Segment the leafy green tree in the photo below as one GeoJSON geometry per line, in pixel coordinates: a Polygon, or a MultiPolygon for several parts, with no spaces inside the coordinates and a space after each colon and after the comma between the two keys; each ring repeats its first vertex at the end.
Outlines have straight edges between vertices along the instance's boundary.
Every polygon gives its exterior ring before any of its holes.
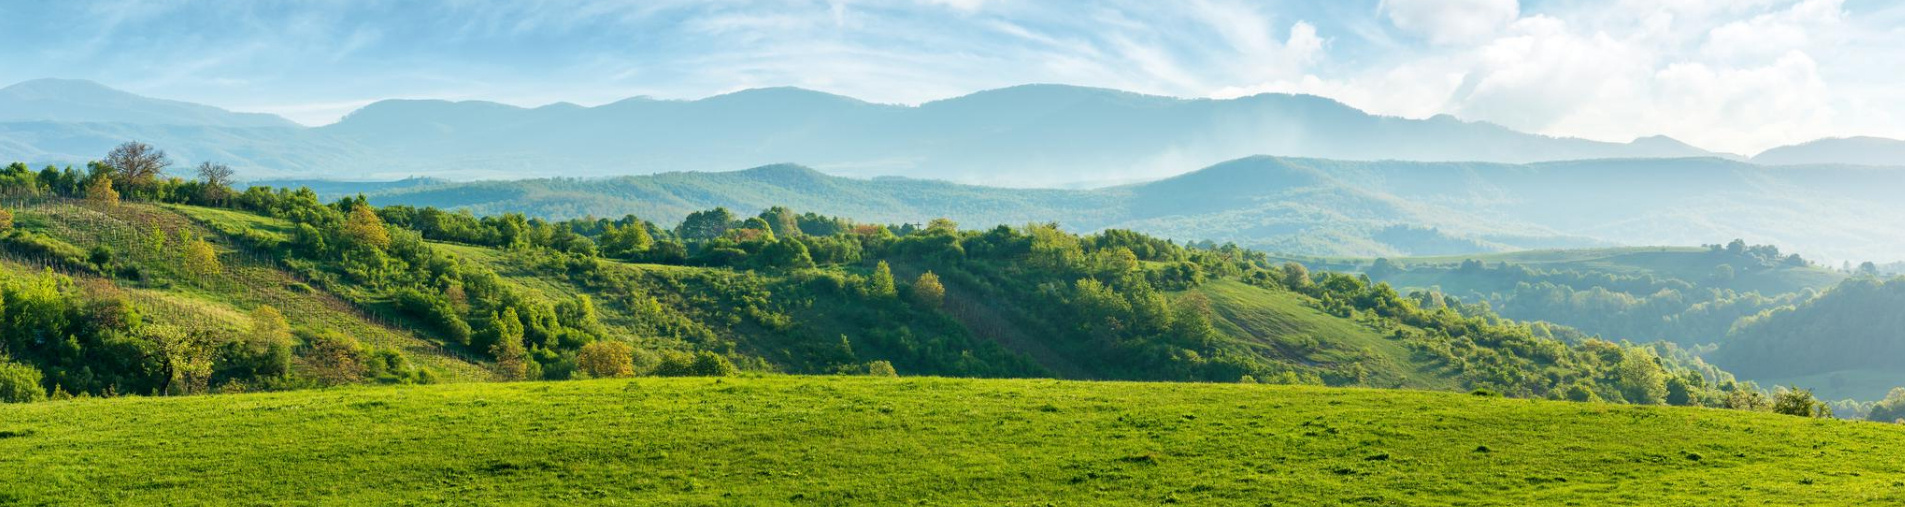
{"type": "Polygon", "coordinates": [[[245,379],[282,377],[290,373],[294,357],[292,352],[293,336],[288,322],[281,312],[269,305],[261,305],[250,314],[251,325],[239,338],[226,344],[220,358],[214,382],[225,382],[245,379]]]}
{"type": "Polygon", "coordinates": [[[878,262],[874,271],[868,281],[867,292],[871,295],[877,297],[894,297],[896,293],[895,281],[888,263],[882,260],[878,262]]]}
{"type": "Polygon", "coordinates": [[[935,218],[930,221],[926,229],[926,233],[931,234],[956,234],[958,231],[958,224],[951,219],[943,218],[935,218]]]}
{"type": "Polygon", "coordinates": [[[516,309],[512,307],[507,307],[499,314],[493,314],[491,319],[494,338],[489,350],[496,363],[497,376],[504,380],[524,380],[529,378],[531,358],[524,344],[524,326],[516,309]]]}
{"type": "Polygon", "coordinates": [[[1685,378],[1678,376],[1672,376],[1667,379],[1666,385],[1667,393],[1665,399],[1666,404],[1678,406],[1686,406],[1695,404],[1696,400],[1694,398],[1693,387],[1685,378]]]}
{"type": "Polygon", "coordinates": [[[794,211],[782,206],[774,206],[762,212],[759,216],[770,228],[777,237],[785,238],[793,236],[803,235],[799,217],[794,211]]]}
{"type": "Polygon", "coordinates": [[[726,358],[710,351],[700,351],[695,354],[692,370],[696,376],[708,376],[712,377],[733,376],[739,370],[726,358]]]}
{"type": "Polygon", "coordinates": [[[619,228],[613,223],[605,225],[601,237],[601,253],[606,256],[620,258],[631,258],[649,250],[653,244],[653,238],[642,223],[637,222],[619,228]]]}
{"type": "Polygon", "coordinates": [[[882,360],[877,360],[867,364],[868,375],[879,377],[899,377],[898,373],[890,361],[882,360]]]}
{"type": "Polygon", "coordinates": [[[1622,358],[1616,367],[1616,375],[1622,394],[1630,403],[1641,404],[1660,404],[1666,401],[1667,393],[1667,376],[1656,361],[1653,354],[1637,350],[1629,350],[1624,353],[1622,358]]]}
{"type": "Polygon", "coordinates": [[[37,369],[29,365],[14,362],[0,354],[0,403],[22,403],[39,401],[45,399],[47,393],[42,384],[42,373],[37,369]]]}
{"type": "Polygon", "coordinates": [[[1772,406],[1773,412],[1781,414],[1804,417],[1830,418],[1832,413],[1829,405],[1816,399],[1810,389],[1791,387],[1781,387],[1776,391],[1772,406]]]}
{"type": "Polygon", "coordinates": [[[1301,291],[1307,289],[1313,285],[1312,279],[1308,269],[1301,264],[1293,262],[1288,262],[1281,266],[1281,281],[1284,286],[1293,290],[1301,291]]]}
{"type": "Polygon", "coordinates": [[[1578,380],[1566,389],[1564,396],[1567,400],[1578,402],[1600,402],[1604,400],[1596,393],[1592,385],[1585,380],[1578,380]]]}
{"type": "Polygon", "coordinates": [[[786,237],[769,243],[763,248],[760,260],[768,266],[789,269],[803,269],[812,268],[816,265],[809,250],[803,242],[794,238],[786,237]]]}
{"type": "Polygon", "coordinates": [[[676,229],[676,236],[688,241],[695,242],[709,241],[722,236],[730,229],[734,227],[736,221],[734,215],[724,207],[718,207],[712,210],[698,211],[690,214],[676,229]]]}

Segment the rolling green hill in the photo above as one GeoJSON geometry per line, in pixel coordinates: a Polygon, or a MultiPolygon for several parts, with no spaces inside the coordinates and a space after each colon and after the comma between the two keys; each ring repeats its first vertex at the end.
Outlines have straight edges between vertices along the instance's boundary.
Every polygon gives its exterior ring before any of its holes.
{"type": "Polygon", "coordinates": [[[1712,355],[1714,360],[1759,378],[1816,385],[1819,391],[1835,397],[1877,400],[1894,387],[1905,385],[1905,370],[1896,359],[1905,353],[1905,309],[1905,278],[1882,279],[1865,276],[1846,281],[1814,299],[1769,310],[1739,321],[1730,340],[1712,355]]]}
{"type": "Polygon", "coordinates": [[[1014,224],[1056,222],[1075,232],[1128,229],[1182,241],[1211,241],[1294,255],[1388,257],[1486,254],[1517,250],[1645,245],[1692,245],[1731,238],[1778,245],[1822,261],[1894,261],[1904,246],[1905,228],[1869,217],[1905,213],[1892,198],[1904,191],[1895,169],[1846,166],[1769,167],[1718,159],[1616,159],[1512,165],[1454,162],[1353,161],[1257,156],[1223,162],[1161,180],[1095,189],[1032,189],[987,187],[918,179],[841,177],[786,163],[733,172],[664,174],[587,179],[568,178],[446,183],[435,185],[329,184],[327,199],[364,192],[375,202],[470,210],[479,215],[516,212],[547,219],[634,216],[669,224],[694,211],[720,206],[747,212],[778,206],[885,223],[921,223],[942,217],[968,224],[1014,224]]]}
{"type": "Polygon", "coordinates": [[[1080,236],[1044,224],[964,232],[943,221],[926,227],[873,225],[777,208],[743,219],[720,209],[697,212],[672,229],[631,219],[547,222],[510,215],[482,217],[403,206],[376,208],[356,198],[324,204],[309,190],[252,189],[233,195],[179,179],[132,184],[128,192],[164,203],[112,202],[109,175],[9,170],[0,186],[22,195],[3,251],[25,267],[56,266],[62,273],[6,288],[8,301],[49,301],[6,306],[14,332],[11,361],[24,363],[36,388],[51,395],[176,394],[368,382],[429,382],[487,377],[555,380],[601,375],[715,373],[733,370],[813,374],[897,371],[910,375],[1149,380],[1243,381],[1456,390],[1485,389],[1513,396],[1718,406],[1752,386],[1735,386],[1730,375],[1669,350],[1592,340],[1564,327],[1503,321],[1486,310],[1410,296],[1342,274],[1306,272],[1236,247],[1193,248],[1123,230],[1080,236]],[[35,326],[48,318],[80,342],[56,346],[35,326]],[[199,303],[216,317],[163,313],[173,299],[199,303]],[[34,289],[72,278],[85,290],[34,289]],[[271,309],[293,317],[273,331],[271,309]],[[128,288],[158,303],[117,297],[128,288]]]}
{"type": "Polygon", "coordinates": [[[1506,317],[1559,323],[1602,336],[1641,341],[1667,341],[1689,346],[1724,343],[1737,321],[1777,307],[1803,302],[1847,277],[1844,273],[1819,267],[1801,258],[1781,254],[1771,246],[1750,246],[1740,243],[1703,248],[1637,247],[1529,251],[1473,255],[1384,259],[1292,258],[1314,268],[1363,272],[1404,292],[1425,291],[1459,298],[1470,304],[1484,302],[1506,317]]]}
{"type": "Polygon", "coordinates": [[[1899,426],[1690,408],[1636,407],[1491,398],[1452,393],[1247,385],[771,376],[361,388],[162,399],[85,400],[0,407],[0,502],[25,505],[298,504],[988,505],[1680,505],[1878,505],[1905,502],[1899,426]]]}
{"type": "MultiPolygon", "coordinates": [[[[367,288],[345,284],[315,286],[305,277],[285,269],[279,263],[219,231],[218,227],[236,227],[264,237],[289,234],[283,225],[253,215],[206,208],[133,204],[98,206],[79,201],[39,199],[20,201],[10,208],[15,224],[0,255],[0,280],[59,287],[58,291],[94,301],[127,301],[145,330],[155,335],[175,333],[193,337],[238,334],[252,324],[251,312],[262,305],[276,308],[294,328],[335,330],[350,335],[367,346],[392,350],[445,381],[481,380],[490,375],[471,354],[443,347],[439,340],[391,318],[386,309],[359,303],[367,288]],[[181,254],[186,243],[203,239],[216,251],[222,268],[210,274],[191,273],[181,254]],[[208,218],[212,228],[192,218],[208,218]],[[63,251],[86,257],[56,254],[63,251]]],[[[181,361],[211,361],[210,357],[191,357],[181,361]]],[[[62,387],[81,389],[70,382],[62,387]]],[[[206,382],[202,375],[191,380],[206,382]]]]}
{"type": "MultiPolygon", "coordinates": [[[[1473,260],[1487,264],[1514,264],[1554,271],[1574,271],[1683,280],[1705,287],[1770,295],[1824,289],[1846,278],[1845,274],[1810,264],[1786,264],[1777,259],[1760,258],[1699,247],[1618,247],[1602,248],[1538,250],[1431,257],[1410,257],[1391,259],[1396,265],[1408,268],[1423,267],[1459,267],[1463,261],[1473,260]],[[1715,271],[1721,264],[1733,268],[1734,276],[1715,278],[1715,271]]],[[[1422,271],[1387,279],[1400,287],[1424,287],[1442,285],[1445,290],[1460,291],[1462,281],[1434,271],[1422,271]]]]}
{"type": "Polygon", "coordinates": [[[1383,259],[1292,257],[1316,269],[1359,271],[1404,291],[1429,291],[1471,302],[1483,302],[1509,318],[1554,322],[1603,336],[1640,340],[1661,340],[1702,347],[1708,360],[1760,385],[1806,385],[1828,399],[1878,400],[1905,380],[1890,360],[1889,344],[1900,341],[1891,318],[1898,299],[1889,286],[1782,255],[1771,247],[1739,244],[1703,248],[1641,247],[1531,251],[1474,255],[1383,259]]]}

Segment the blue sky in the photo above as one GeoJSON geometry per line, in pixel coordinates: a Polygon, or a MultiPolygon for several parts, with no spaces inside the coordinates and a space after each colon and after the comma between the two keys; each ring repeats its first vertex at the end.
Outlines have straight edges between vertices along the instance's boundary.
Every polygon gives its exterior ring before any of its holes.
{"type": "Polygon", "coordinates": [[[1535,132],[1619,141],[1662,133],[1709,148],[1745,153],[1825,136],[1866,135],[1904,137],[1905,8],[1905,3],[1873,0],[1438,0],[1248,1],[1225,0],[1070,2],[1016,0],[824,1],[318,1],[306,2],[69,1],[0,3],[0,84],[44,77],[84,78],[147,95],[278,114],[312,126],[329,123],[365,103],[384,98],[480,99],[530,106],[560,101],[594,105],[632,96],[695,98],[746,88],[789,84],[888,103],[916,103],[992,88],[1035,82],[1088,85],[1183,97],[1228,97],[1264,92],[1313,93],[1381,114],[1415,117],[1444,113],[1535,132]]]}

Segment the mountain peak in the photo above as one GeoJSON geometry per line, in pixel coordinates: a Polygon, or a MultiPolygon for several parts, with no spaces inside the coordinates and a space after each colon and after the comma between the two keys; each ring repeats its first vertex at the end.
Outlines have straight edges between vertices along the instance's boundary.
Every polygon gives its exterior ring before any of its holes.
{"type": "Polygon", "coordinates": [[[89,80],[48,78],[20,82],[0,90],[0,121],[50,121],[54,122],[233,127],[275,127],[296,128],[297,124],[276,115],[234,112],[206,105],[147,97],[120,90],[89,80]]]}
{"type": "Polygon", "coordinates": [[[750,88],[700,99],[694,102],[709,103],[775,104],[782,105],[798,103],[870,105],[870,103],[851,97],[797,87],[785,86],[781,87],[750,88]]]}
{"type": "Polygon", "coordinates": [[[4,88],[0,88],[0,95],[15,97],[37,97],[52,96],[77,92],[86,93],[125,93],[94,81],[79,79],[53,78],[42,78],[20,82],[4,88]]]}
{"type": "Polygon", "coordinates": [[[1773,148],[1752,157],[1751,162],[1767,165],[1829,164],[1877,166],[1905,166],[1905,140],[1866,136],[1823,138],[1798,144],[1773,148]]]}
{"type": "Polygon", "coordinates": [[[957,97],[928,102],[920,106],[924,108],[979,104],[1010,107],[1025,106],[1061,106],[1091,100],[1119,100],[1176,102],[1182,99],[1104,88],[1049,83],[1045,84],[1028,84],[981,91],[957,97]]]}
{"type": "Polygon", "coordinates": [[[824,173],[803,165],[791,163],[781,163],[761,166],[739,171],[736,174],[754,179],[782,181],[801,180],[817,180],[827,178],[824,173]]]}

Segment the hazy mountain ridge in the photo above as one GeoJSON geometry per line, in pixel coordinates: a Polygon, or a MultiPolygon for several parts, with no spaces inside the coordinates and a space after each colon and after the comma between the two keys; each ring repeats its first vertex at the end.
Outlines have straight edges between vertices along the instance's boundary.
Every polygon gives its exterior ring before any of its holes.
{"type": "Polygon", "coordinates": [[[1661,137],[1614,143],[1520,133],[1497,125],[1439,116],[1420,120],[1370,115],[1330,99],[1303,95],[1266,94],[1234,99],[1184,99],[1064,85],[1027,85],[987,91],[911,106],[874,104],[852,98],[795,88],[752,89],[695,100],[662,100],[638,97],[592,107],[561,103],[531,108],[482,101],[388,100],[369,104],[332,125],[307,129],[279,118],[136,96],[85,81],[41,80],[11,86],[15,102],[39,104],[0,119],[0,158],[78,165],[126,139],[145,140],[188,159],[217,158],[256,178],[394,179],[408,176],[514,178],[529,170],[559,167],[564,175],[595,176],[726,170],[793,161],[836,175],[902,176],[1014,186],[1072,186],[1148,180],[1241,157],[1262,154],[1348,159],[1469,160],[1520,162],[1590,158],[1707,156],[1715,154],[1661,137]],[[177,127],[263,130],[183,136],[177,127]]]}
{"type": "Polygon", "coordinates": [[[194,125],[198,126],[300,128],[298,124],[272,114],[234,112],[206,105],[144,97],[110,88],[91,81],[60,79],[40,79],[20,83],[0,89],[0,122],[122,123],[144,125],[194,125]]]}
{"type": "Polygon", "coordinates": [[[1829,138],[1770,149],[1750,159],[1756,163],[1772,165],[1805,164],[1838,164],[1880,166],[1896,166],[1905,165],[1905,141],[1893,139],[1864,136],[1829,138]]]}

